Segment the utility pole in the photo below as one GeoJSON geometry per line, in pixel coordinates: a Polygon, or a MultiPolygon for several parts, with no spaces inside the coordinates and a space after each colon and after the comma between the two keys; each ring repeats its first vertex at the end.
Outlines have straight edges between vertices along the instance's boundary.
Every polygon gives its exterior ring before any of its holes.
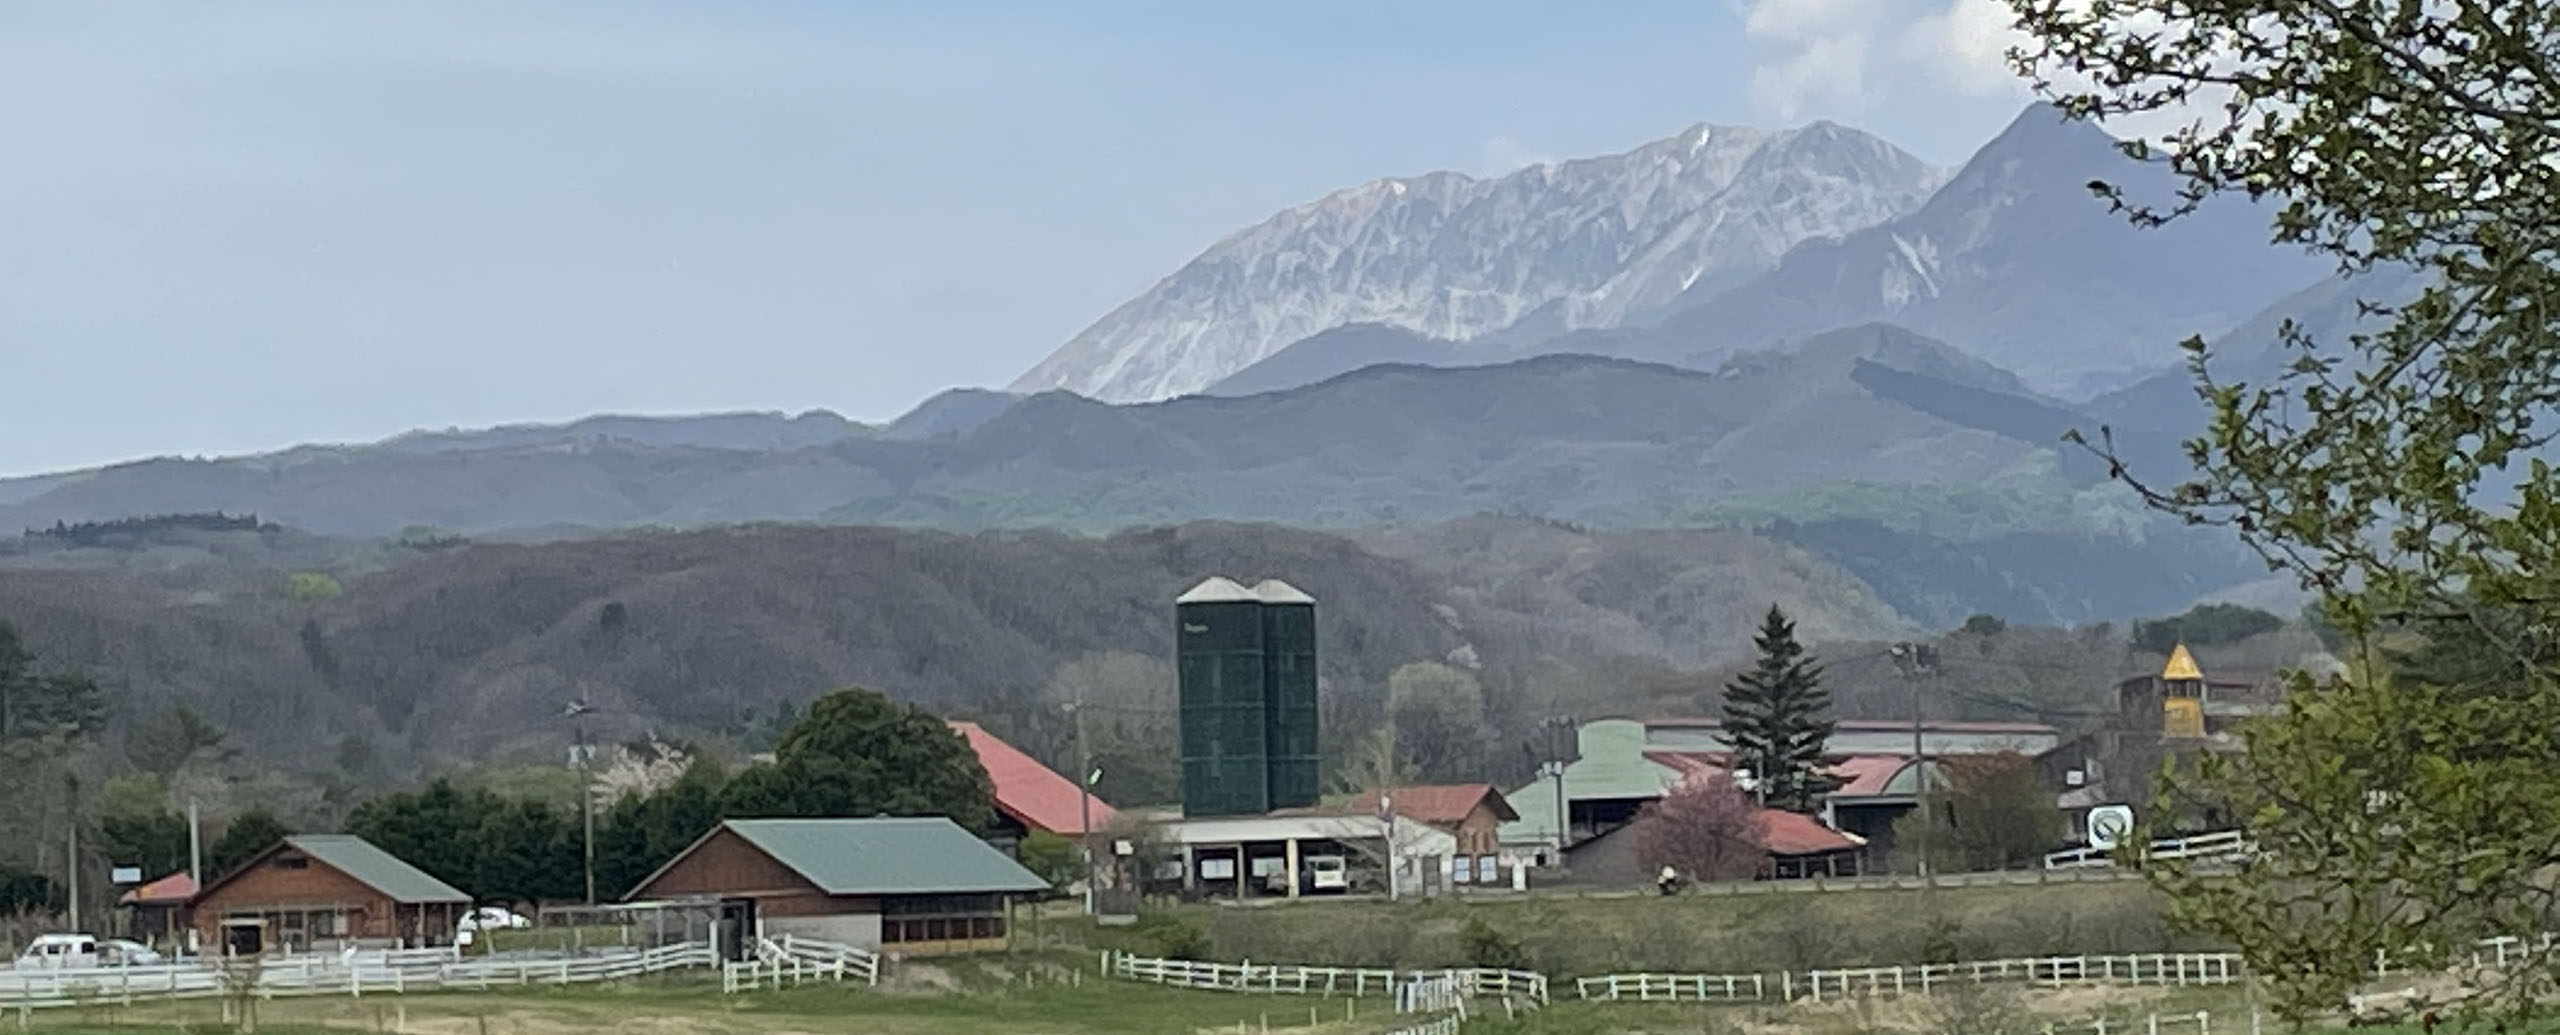
{"type": "Polygon", "coordinates": [[[81,894],[78,826],[77,777],[66,775],[66,822],[68,841],[66,861],[69,930],[77,931],[81,924],[81,894]]]}
{"type": "Polygon", "coordinates": [[[187,806],[187,817],[189,829],[189,878],[200,890],[203,885],[202,864],[201,829],[198,805],[195,799],[190,796],[187,806]]]}
{"type": "Polygon", "coordinates": [[[1098,903],[1097,872],[1092,823],[1092,789],[1100,774],[1090,761],[1081,686],[1077,698],[1066,705],[1073,727],[1080,798],[1080,852],[1083,864],[1084,894],[1084,910],[1087,915],[1095,915],[1098,903]]]}
{"type": "Polygon", "coordinates": [[[579,800],[582,828],[582,845],[585,904],[592,907],[596,904],[594,810],[591,756],[584,733],[584,717],[593,709],[583,696],[569,705],[566,714],[572,720],[575,758],[580,774],[579,800]]]}
{"type": "Polygon", "coordinates": [[[1912,708],[1911,721],[1913,769],[1916,781],[1916,809],[1919,815],[1917,856],[1919,873],[1926,887],[1934,887],[1930,852],[1934,822],[1930,798],[1930,772],[1925,747],[1923,702],[1919,678],[1933,662],[1933,653],[1926,646],[1907,642],[1897,642],[1889,651],[1910,689],[1912,708]]]}

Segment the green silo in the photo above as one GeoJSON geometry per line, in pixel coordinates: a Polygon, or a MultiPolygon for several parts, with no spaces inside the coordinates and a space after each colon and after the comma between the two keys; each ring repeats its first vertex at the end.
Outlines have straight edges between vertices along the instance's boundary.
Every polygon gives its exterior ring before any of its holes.
{"type": "Polygon", "coordinates": [[[1265,627],[1262,603],[1253,592],[1229,579],[1213,576],[1177,598],[1177,653],[1180,707],[1183,809],[1186,816],[1256,815],[1270,810],[1268,765],[1265,627]]]}
{"type": "Polygon", "coordinates": [[[1271,578],[1252,589],[1261,604],[1264,643],[1267,782],[1270,809],[1315,806],[1319,796],[1319,762],[1314,599],[1286,582],[1271,578]]]}

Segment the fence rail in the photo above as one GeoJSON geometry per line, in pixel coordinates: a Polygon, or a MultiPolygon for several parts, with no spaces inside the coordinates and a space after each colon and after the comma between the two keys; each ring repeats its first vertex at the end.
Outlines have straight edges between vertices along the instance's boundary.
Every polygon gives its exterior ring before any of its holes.
{"type": "Polygon", "coordinates": [[[721,966],[724,994],[733,994],[763,988],[780,988],[821,981],[838,983],[855,979],[866,985],[877,985],[881,961],[878,953],[841,943],[786,934],[781,939],[759,939],[755,960],[727,962],[721,966]]]}
{"type": "Polygon", "coordinates": [[[1476,968],[1412,971],[1277,964],[1227,963],[1141,957],[1123,953],[1105,953],[1104,972],[1114,977],[1177,987],[1254,993],[1357,997],[1395,995],[1404,984],[1416,981],[1446,981],[1466,998],[1520,998],[1543,1004],[1548,999],[1548,978],[1535,972],[1476,968]]]}
{"type": "Polygon", "coordinates": [[[156,1000],[245,996],[263,999],[300,996],[390,994],[447,989],[485,989],[503,986],[576,984],[623,980],[672,970],[713,966],[714,950],[705,943],[684,943],[647,950],[620,951],[580,957],[514,960],[462,959],[447,951],[392,953],[319,954],[235,959],[200,959],[167,965],[66,970],[0,970],[0,1010],[19,1011],[110,1002],[124,1004],[156,1000]]]}
{"type": "Polygon", "coordinates": [[[2240,982],[2245,970],[2237,954],[2145,954],[2114,956],[2035,957],[1898,967],[1816,969],[1811,971],[1752,974],[1612,974],[1576,979],[1576,995],[1587,1000],[1734,1002],[1812,1000],[1921,993],[1959,982],[2018,982],[2057,987],[2077,984],[2216,985],[2240,982]]]}
{"type": "Polygon", "coordinates": [[[1459,1035],[1464,1018],[1456,1014],[1451,1014],[1414,1025],[1398,1029],[1388,1035],[1459,1035]]]}
{"type": "MultiPolygon", "coordinates": [[[[2141,858],[2161,860],[2235,858],[2248,854],[2249,846],[2242,831],[2231,830],[2183,838],[2154,841],[2142,851],[2141,858]]],[[[2114,850],[2091,847],[2052,853],[2045,857],[2044,865],[2047,870],[2070,870],[2114,867],[2114,850]]]]}

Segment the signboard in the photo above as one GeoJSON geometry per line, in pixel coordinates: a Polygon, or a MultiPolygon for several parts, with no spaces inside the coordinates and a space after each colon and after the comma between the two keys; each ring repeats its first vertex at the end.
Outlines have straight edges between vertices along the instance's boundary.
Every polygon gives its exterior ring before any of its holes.
{"type": "Polygon", "coordinates": [[[111,883],[118,885],[132,885],[141,883],[143,879],[142,872],[138,867],[119,866],[111,868],[111,883]]]}
{"type": "Polygon", "coordinates": [[[2201,737],[2205,734],[2201,698],[2172,696],[2164,700],[2164,734],[2169,736],[2188,737],[2201,737]]]}
{"type": "Polygon", "coordinates": [[[2110,851],[2131,838],[2134,822],[2134,814],[2130,806],[2118,804],[2093,807],[2087,815],[2087,831],[2089,844],[2094,848],[2110,851]]]}

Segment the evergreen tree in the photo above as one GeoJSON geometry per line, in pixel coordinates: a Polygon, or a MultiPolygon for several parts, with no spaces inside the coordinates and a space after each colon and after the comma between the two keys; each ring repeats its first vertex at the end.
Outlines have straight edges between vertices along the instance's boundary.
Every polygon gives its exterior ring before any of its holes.
{"type": "Polygon", "coordinates": [[[1724,728],[1736,768],[1747,769],[1758,779],[1762,800],[1770,806],[1808,814],[1819,807],[1821,796],[1836,786],[1823,767],[1823,752],[1834,730],[1829,695],[1820,685],[1821,669],[1796,640],[1793,624],[1774,603],[1754,639],[1761,657],[1755,667],[1727,685],[1724,707],[1724,728]]]}

